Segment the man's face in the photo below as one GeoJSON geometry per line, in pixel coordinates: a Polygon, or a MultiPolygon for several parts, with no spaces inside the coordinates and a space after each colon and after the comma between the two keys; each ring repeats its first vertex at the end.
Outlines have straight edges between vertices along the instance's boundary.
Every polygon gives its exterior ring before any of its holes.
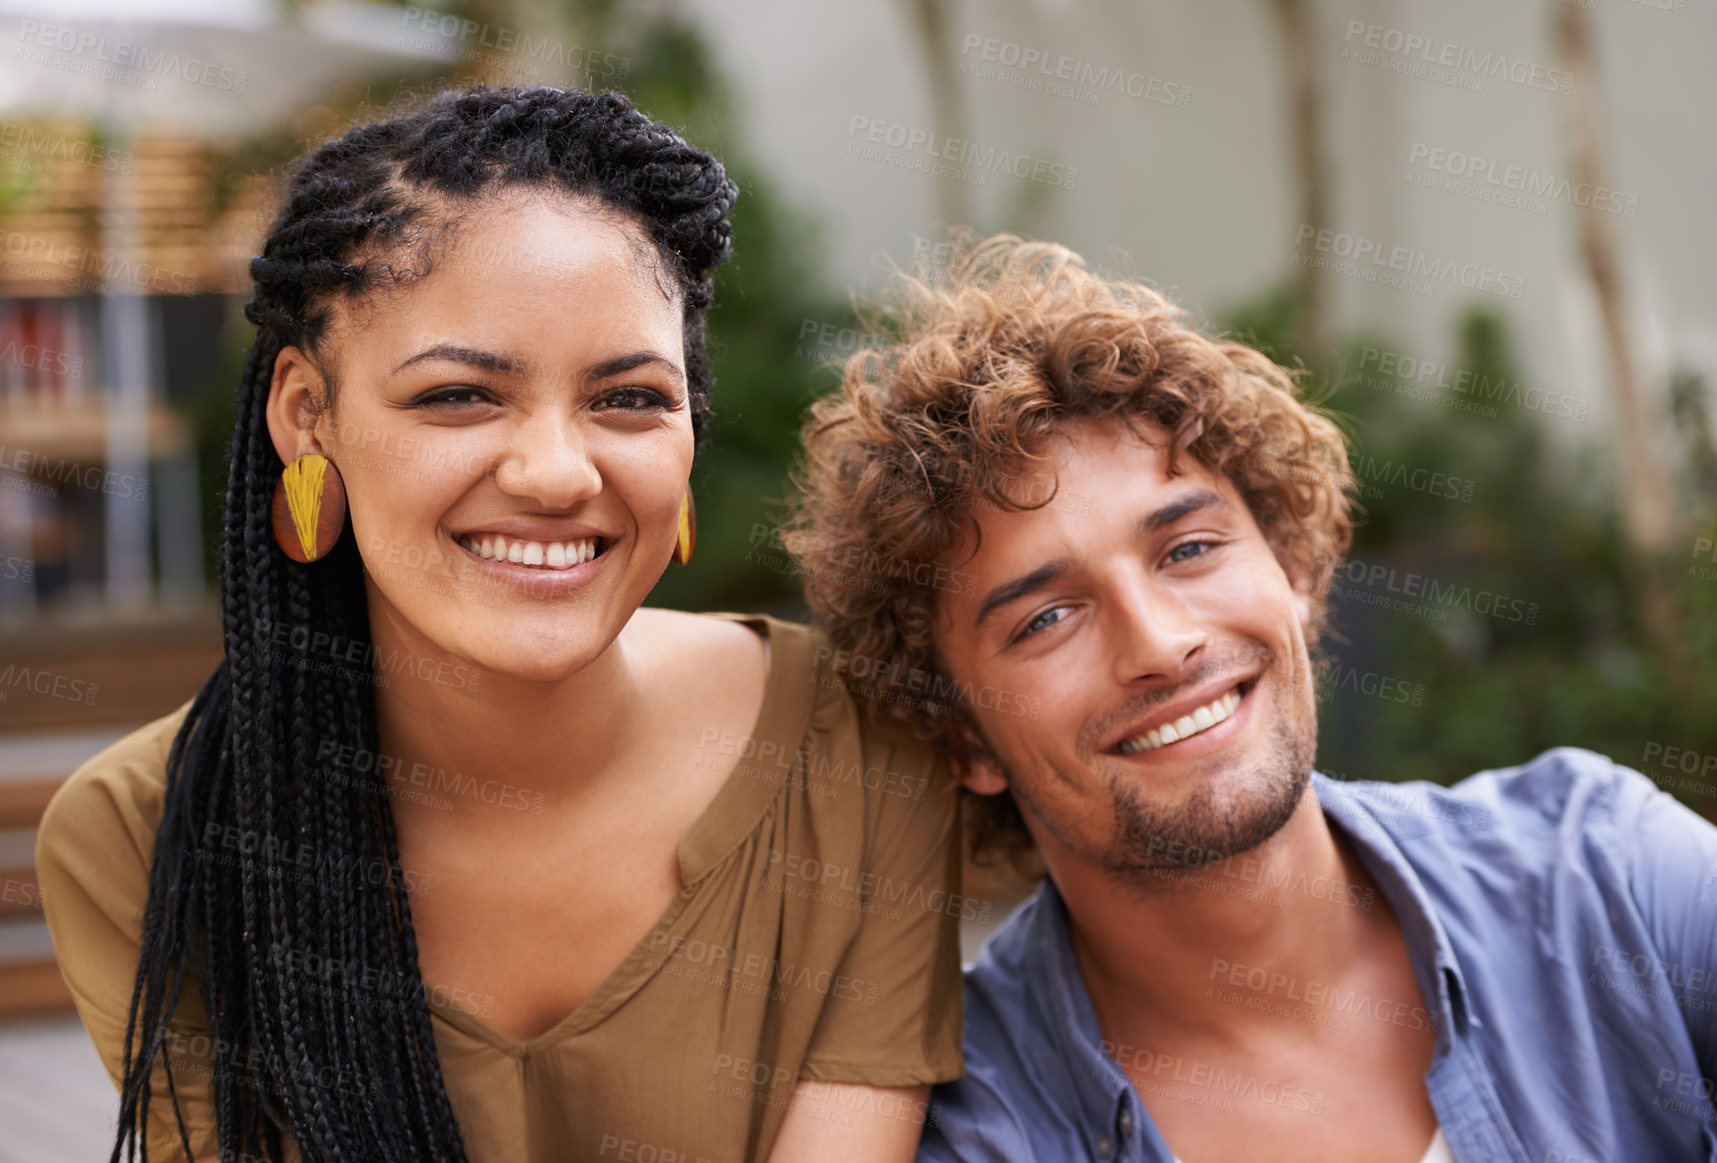
{"type": "Polygon", "coordinates": [[[967,772],[967,785],[980,793],[1010,787],[1038,844],[1053,866],[1059,852],[1138,880],[1161,868],[1203,863],[1251,849],[1282,827],[1302,797],[1315,756],[1316,728],[1311,668],[1303,630],[1308,608],[1304,594],[1288,580],[1239,493],[1227,479],[1182,456],[1177,477],[1167,476],[1166,433],[1146,427],[1149,443],[1119,422],[1077,421],[1058,432],[1036,472],[1008,485],[1009,495],[1035,502],[1057,489],[1054,502],[1029,512],[977,508],[978,540],[956,547],[952,562],[976,577],[976,584],[945,595],[938,610],[937,654],[968,699],[989,757],[967,772]],[[1008,712],[1023,705],[1042,708],[1037,718],[1008,712]]]}

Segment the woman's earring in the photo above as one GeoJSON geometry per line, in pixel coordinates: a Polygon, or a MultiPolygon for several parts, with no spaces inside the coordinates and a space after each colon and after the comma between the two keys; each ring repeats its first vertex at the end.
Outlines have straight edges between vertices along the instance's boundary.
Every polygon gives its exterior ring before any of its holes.
{"type": "Polygon", "coordinates": [[[285,466],[274,492],[271,506],[272,528],[275,539],[285,553],[296,562],[307,563],[325,556],[339,538],[344,526],[346,511],[346,496],[342,480],[335,464],[318,453],[303,453],[285,466]]]}
{"type": "Polygon", "coordinates": [[[690,561],[696,537],[696,517],[691,491],[688,485],[683,495],[675,547],[672,560],[677,564],[686,565],[690,561]]]}

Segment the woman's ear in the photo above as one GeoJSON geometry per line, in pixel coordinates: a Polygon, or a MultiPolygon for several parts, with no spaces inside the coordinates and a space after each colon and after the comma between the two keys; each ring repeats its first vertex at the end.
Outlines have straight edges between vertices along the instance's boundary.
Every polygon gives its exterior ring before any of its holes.
{"type": "Polygon", "coordinates": [[[276,451],[283,463],[288,463],[304,452],[321,450],[315,435],[315,427],[325,405],[326,382],[316,367],[300,348],[288,344],[276,356],[266,408],[267,425],[276,451]]]}

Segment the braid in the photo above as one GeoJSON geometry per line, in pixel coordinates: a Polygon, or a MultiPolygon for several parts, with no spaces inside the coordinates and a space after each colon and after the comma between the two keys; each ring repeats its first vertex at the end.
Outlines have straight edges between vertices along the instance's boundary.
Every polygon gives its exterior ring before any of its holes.
{"type": "Polygon", "coordinates": [[[264,413],[277,356],[288,343],[314,352],[337,302],[428,273],[441,243],[473,201],[504,187],[539,187],[595,198],[631,216],[645,229],[683,298],[686,367],[694,433],[701,435],[709,410],[710,375],[703,348],[713,269],[728,257],[735,188],[717,161],[637,111],[624,96],[544,88],[477,88],[440,93],[414,112],[359,127],[311,152],[296,167],[261,252],[250,264],[255,291],[244,312],[258,330],[240,384],[222,524],[221,585],[225,657],[194,700],[169,753],[163,814],[152,857],[141,951],[126,1030],[119,1127],[110,1162],[144,1156],[154,1070],[164,1068],[179,1146],[192,1149],[173,1084],[172,1020],[188,978],[196,982],[213,1034],[213,1099],[220,1156],[280,1159],[283,1134],[295,1138],[306,1161],[464,1160],[465,1148],[441,1075],[391,808],[381,781],[358,778],[332,757],[378,754],[372,670],[312,665],[312,635],[368,644],[369,624],[361,557],[351,536],[310,565],[293,562],[275,546],[269,509],[282,467],[264,413]],[[220,841],[238,828],[238,851],[220,841]]]}

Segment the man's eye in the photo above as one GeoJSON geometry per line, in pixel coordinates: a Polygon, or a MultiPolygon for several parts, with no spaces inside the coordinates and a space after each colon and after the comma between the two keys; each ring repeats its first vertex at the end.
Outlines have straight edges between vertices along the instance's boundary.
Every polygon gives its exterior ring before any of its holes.
{"type": "Polygon", "coordinates": [[[1212,540],[1195,540],[1177,546],[1169,552],[1168,559],[1170,563],[1178,563],[1202,556],[1210,549],[1214,548],[1220,543],[1212,540]],[[1190,552],[1197,549],[1199,552],[1190,552]]]}
{"type": "Polygon", "coordinates": [[[1028,622],[1015,639],[1016,641],[1056,624],[1061,620],[1060,616],[1066,612],[1066,608],[1058,606],[1047,609],[1041,612],[1028,622]],[[1051,619],[1052,614],[1056,616],[1051,619]]]}
{"type": "Polygon", "coordinates": [[[659,392],[647,388],[629,387],[611,392],[602,397],[595,406],[599,408],[611,408],[622,411],[641,411],[653,408],[667,408],[671,406],[671,402],[659,392]]]}

